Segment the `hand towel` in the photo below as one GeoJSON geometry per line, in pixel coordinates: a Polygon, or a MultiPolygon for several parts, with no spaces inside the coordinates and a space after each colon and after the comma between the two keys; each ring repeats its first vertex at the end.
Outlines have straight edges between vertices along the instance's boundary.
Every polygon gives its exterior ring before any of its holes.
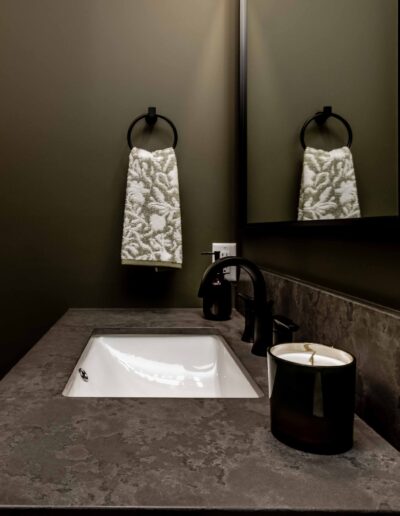
{"type": "Polygon", "coordinates": [[[348,146],[327,151],[309,147],[305,148],[298,211],[298,220],[311,220],[357,218],[361,216],[360,211],[355,174],[352,155],[348,146]]]}
{"type": "Polygon", "coordinates": [[[173,148],[168,148],[152,152],[134,147],[131,151],[129,159],[121,254],[122,264],[182,268],[182,240],[178,174],[176,156],[173,148]]]}

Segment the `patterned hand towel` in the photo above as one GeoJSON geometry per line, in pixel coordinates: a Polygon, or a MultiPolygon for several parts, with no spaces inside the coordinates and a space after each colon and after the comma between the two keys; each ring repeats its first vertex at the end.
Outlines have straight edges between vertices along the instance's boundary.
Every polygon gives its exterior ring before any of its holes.
{"type": "Polygon", "coordinates": [[[306,147],[304,155],[303,169],[298,208],[298,220],[310,220],[356,218],[361,217],[352,155],[348,146],[328,151],[306,147]]]}
{"type": "Polygon", "coordinates": [[[131,151],[129,161],[121,255],[122,264],[172,267],[177,268],[182,268],[182,244],[181,221],[178,175],[176,156],[173,148],[169,148],[152,152],[134,147],[131,151]]]}

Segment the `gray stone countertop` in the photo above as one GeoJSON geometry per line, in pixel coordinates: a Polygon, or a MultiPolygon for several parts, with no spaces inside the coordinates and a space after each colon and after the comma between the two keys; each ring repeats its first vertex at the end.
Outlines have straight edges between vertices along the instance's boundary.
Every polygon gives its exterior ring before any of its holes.
{"type": "Polygon", "coordinates": [[[232,399],[68,398],[62,396],[62,391],[94,328],[147,327],[217,327],[265,393],[267,375],[265,359],[250,354],[250,346],[240,341],[243,324],[242,317],[235,312],[231,321],[216,323],[204,320],[199,309],[136,310],[126,309],[70,309],[0,383],[0,509],[35,507],[166,509],[239,510],[313,512],[400,512],[400,454],[357,417],[355,423],[355,443],[352,451],[336,456],[313,455],[294,450],[277,441],[270,433],[268,396],[257,399],[232,399]]]}

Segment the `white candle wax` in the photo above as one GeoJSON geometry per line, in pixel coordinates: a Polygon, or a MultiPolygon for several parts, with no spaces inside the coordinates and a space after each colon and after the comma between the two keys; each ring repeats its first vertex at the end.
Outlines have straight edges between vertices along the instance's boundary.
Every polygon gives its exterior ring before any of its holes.
{"type": "Polygon", "coordinates": [[[277,356],[280,358],[291,362],[298,363],[303,365],[316,366],[342,366],[346,363],[336,358],[326,356],[308,351],[303,352],[284,353],[277,356]]]}

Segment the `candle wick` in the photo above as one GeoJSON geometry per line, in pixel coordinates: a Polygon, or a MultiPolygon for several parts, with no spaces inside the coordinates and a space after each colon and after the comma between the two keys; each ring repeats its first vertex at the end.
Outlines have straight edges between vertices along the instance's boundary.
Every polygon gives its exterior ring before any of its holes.
{"type": "Polygon", "coordinates": [[[314,355],[317,353],[314,351],[313,350],[309,360],[312,366],[314,366],[314,355]]]}

